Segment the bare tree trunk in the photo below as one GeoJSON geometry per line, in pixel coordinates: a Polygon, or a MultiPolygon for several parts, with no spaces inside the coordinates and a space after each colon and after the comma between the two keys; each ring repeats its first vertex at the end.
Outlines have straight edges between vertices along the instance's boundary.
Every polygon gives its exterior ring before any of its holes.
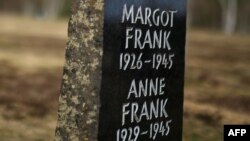
{"type": "Polygon", "coordinates": [[[66,0],[43,0],[43,10],[44,16],[45,18],[54,19],[58,17],[64,5],[65,1],[66,0]]]}
{"type": "Polygon", "coordinates": [[[32,0],[25,0],[23,1],[22,10],[24,15],[27,16],[33,16],[34,10],[34,5],[32,0]]]}
{"type": "Polygon", "coordinates": [[[188,27],[191,27],[192,26],[193,16],[193,9],[194,1],[193,0],[189,0],[188,3],[188,10],[187,17],[188,15],[187,19],[187,23],[188,27]]]}
{"type": "Polygon", "coordinates": [[[238,4],[237,0],[219,0],[222,10],[222,21],[224,34],[225,32],[227,35],[231,35],[235,32],[237,24],[237,18],[238,8],[238,4]]]}

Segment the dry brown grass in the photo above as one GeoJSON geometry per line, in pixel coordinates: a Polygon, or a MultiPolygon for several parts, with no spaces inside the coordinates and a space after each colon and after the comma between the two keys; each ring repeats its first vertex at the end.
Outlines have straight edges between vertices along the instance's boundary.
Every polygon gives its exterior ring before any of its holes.
{"type": "Polygon", "coordinates": [[[250,56],[250,44],[249,37],[241,35],[229,36],[224,36],[220,33],[207,32],[201,31],[190,31],[188,35],[187,59],[186,74],[185,100],[184,133],[184,141],[200,141],[198,140],[206,141],[218,141],[223,139],[223,124],[250,124],[250,114],[249,110],[250,106],[250,86],[249,88],[250,81],[250,68],[249,64],[250,56]]]}
{"type": "Polygon", "coordinates": [[[0,32],[0,66],[1,64],[0,74],[0,141],[18,141],[22,140],[29,141],[45,141],[52,140],[53,137],[57,114],[57,103],[60,87],[62,72],[62,67],[64,60],[64,49],[66,42],[66,38],[67,22],[54,22],[50,21],[42,22],[24,18],[1,15],[0,32]]]}
{"type": "Polygon", "coordinates": [[[45,21],[41,19],[33,19],[15,16],[13,15],[5,15],[0,13],[1,20],[0,25],[0,33],[8,34],[25,36],[29,36],[48,37],[65,39],[65,38],[67,34],[67,28],[64,28],[67,26],[67,22],[63,20],[55,22],[53,21],[45,21]]]}

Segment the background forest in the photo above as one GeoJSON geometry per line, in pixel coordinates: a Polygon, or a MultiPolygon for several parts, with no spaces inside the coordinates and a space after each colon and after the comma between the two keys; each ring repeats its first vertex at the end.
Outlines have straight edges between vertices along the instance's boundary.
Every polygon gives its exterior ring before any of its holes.
{"type": "MultiPolygon", "coordinates": [[[[0,72],[0,141],[44,141],[53,140],[57,116],[58,101],[64,61],[65,48],[67,37],[67,24],[70,14],[71,0],[0,0],[0,63],[1,67],[0,72]]],[[[188,24],[186,57],[185,91],[183,141],[219,141],[223,140],[223,124],[250,124],[250,86],[250,61],[250,0],[188,0],[188,24]]]]}

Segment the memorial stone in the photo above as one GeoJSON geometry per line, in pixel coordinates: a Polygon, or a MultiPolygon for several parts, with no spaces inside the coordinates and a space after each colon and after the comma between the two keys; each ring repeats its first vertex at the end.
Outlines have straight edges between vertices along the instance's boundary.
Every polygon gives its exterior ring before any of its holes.
{"type": "Polygon", "coordinates": [[[64,68],[62,87],[59,101],[58,122],[56,130],[56,140],[61,141],[163,141],[167,140],[172,141],[182,141],[183,95],[185,55],[186,13],[186,0],[80,0],[76,0],[73,7],[73,13],[70,19],[69,26],[69,37],[66,49],[66,60],[64,68]]]}

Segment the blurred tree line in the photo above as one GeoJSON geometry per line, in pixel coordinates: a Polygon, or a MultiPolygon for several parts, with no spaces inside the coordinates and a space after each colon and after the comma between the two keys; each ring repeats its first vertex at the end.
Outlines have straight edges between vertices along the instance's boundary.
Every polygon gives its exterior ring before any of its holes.
{"type": "MultiPolygon", "coordinates": [[[[188,16],[188,22],[189,26],[193,27],[214,29],[215,30],[220,30],[227,34],[232,34],[236,32],[250,33],[250,0],[188,0],[188,9],[189,7],[188,16]]],[[[40,17],[48,19],[55,19],[58,17],[69,16],[70,12],[70,6],[73,0],[0,0],[0,11],[20,13],[27,16],[33,16],[40,17]]]]}
{"type": "Polygon", "coordinates": [[[55,19],[59,17],[66,16],[68,16],[70,13],[70,9],[71,1],[73,0],[0,0],[0,12],[4,12],[20,14],[27,16],[38,17],[48,19],[55,19]]]}
{"type": "Polygon", "coordinates": [[[208,28],[211,29],[220,30],[227,34],[233,34],[234,32],[249,33],[250,31],[250,1],[248,0],[188,0],[189,2],[188,8],[189,8],[188,18],[188,22],[189,26],[194,27],[208,28]]]}

